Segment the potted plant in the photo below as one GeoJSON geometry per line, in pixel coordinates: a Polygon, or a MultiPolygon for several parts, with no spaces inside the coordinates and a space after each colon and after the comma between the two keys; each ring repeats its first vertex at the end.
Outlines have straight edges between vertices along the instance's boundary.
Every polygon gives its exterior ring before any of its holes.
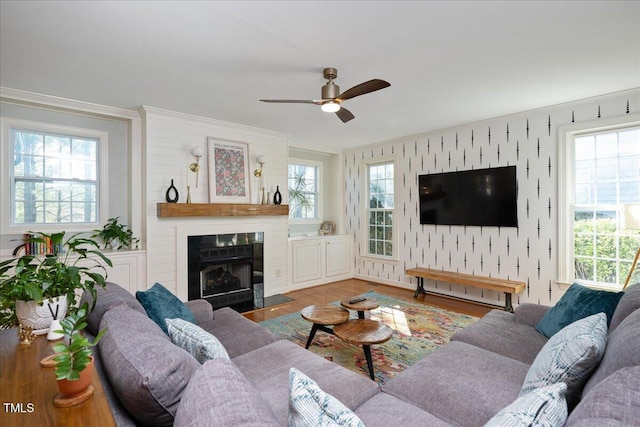
{"type": "Polygon", "coordinates": [[[115,217],[109,219],[102,229],[95,229],[92,238],[99,238],[103,241],[105,249],[113,249],[118,250],[125,249],[129,249],[133,246],[138,247],[139,239],[133,236],[133,232],[125,225],[119,222],[119,217],[115,217]]]}
{"type": "Polygon", "coordinates": [[[107,273],[105,265],[112,266],[112,262],[100,252],[98,243],[91,239],[81,237],[80,232],[65,239],[65,232],[51,234],[36,233],[25,242],[46,245],[54,252],[41,257],[30,254],[0,263],[0,328],[9,328],[19,323],[25,326],[31,326],[36,334],[46,333],[53,319],[63,319],[69,306],[71,311],[75,310],[76,300],[83,292],[90,292],[93,297],[94,303],[97,295],[96,286],[105,286],[107,273]]]}
{"type": "Polygon", "coordinates": [[[92,347],[96,346],[99,341],[106,331],[106,329],[101,330],[92,342],[80,332],[87,326],[86,319],[89,310],[87,302],[84,305],[61,321],[61,330],[55,331],[65,336],[64,340],[54,345],[53,349],[55,353],[54,359],[57,383],[60,393],[66,398],[75,396],[85,391],[91,383],[93,372],[93,364],[92,347]]]}

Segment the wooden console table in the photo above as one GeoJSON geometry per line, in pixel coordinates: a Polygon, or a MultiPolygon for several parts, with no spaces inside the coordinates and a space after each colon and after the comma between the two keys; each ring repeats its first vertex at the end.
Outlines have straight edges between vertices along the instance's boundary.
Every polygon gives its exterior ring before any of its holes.
{"type": "Polygon", "coordinates": [[[417,267],[406,270],[406,274],[417,277],[418,283],[416,290],[414,294],[414,298],[421,294],[426,294],[424,287],[424,278],[428,279],[450,283],[487,289],[505,293],[505,302],[504,311],[513,312],[512,300],[512,296],[522,291],[526,288],[526,284],[522,282],[503,279],[466,274],[426,268],[417,267]]]}
{"type": "Polygon", "coordinates": [[[0,420],[3,426],[45,426],[49,425],[60,426],[116,426],[99,378],[95,372],[93,378],[94,395],[83,403],[67,408],[58,408],[54,406],[53,401],[58,392],[54,368],[41,368],[39,360],[54,353],[52,348],[55,342],[48,341],[45,335],[38,336],[30,345],[20,345],[15,328],[0,331],[0,393],[2,404],[0,420]]]}

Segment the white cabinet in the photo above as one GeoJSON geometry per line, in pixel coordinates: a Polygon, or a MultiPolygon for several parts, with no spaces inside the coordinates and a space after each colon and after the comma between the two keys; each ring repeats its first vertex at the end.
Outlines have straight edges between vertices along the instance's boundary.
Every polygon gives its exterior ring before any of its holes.
{"type": "Polygon", "coordinates": [[[345,235],[336,236],[308,237],[295,239],[291,239],[289,243],[290,261],[290,274],[293,289],[297,289],[344,279],[352,278],[352,271],[353,259],[351,243],[351,236],[345,235]]]}
{"type": "Polygon", "coordinates": [[[106,252],[104,254],[112,261],[113,267],[109,268],[107,265],[107,281],[115,283],[135,294],[136,290],[146,290],[145,277],[146,277],[145,264],[145,252],[137,250],[106,252]]]}

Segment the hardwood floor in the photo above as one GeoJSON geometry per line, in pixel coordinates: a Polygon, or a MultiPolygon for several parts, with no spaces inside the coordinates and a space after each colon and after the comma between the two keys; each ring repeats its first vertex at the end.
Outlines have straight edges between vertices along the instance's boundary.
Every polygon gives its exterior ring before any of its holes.
{"type": "Polygon", "coordinates": [[[358,295],[371,290],[376,292],[409,301],[422,303],[474,316],[481,317],[495,307],[489,306],[431,294],[421,295],[417,298],[412,298],[415,291],[357,279],[350,279],[286,293],[286,296],[291,297],[294,301],[267,308],[244,313],[245,317],[258,322],[301,311],[306,306],[317,304],[324,304],[358,295]]]}

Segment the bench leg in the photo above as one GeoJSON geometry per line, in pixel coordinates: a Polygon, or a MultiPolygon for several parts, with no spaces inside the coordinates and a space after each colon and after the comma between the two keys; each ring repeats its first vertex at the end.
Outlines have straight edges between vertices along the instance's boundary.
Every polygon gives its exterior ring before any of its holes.
{"type": "Polygon", "coordinates": [[[417,277],[417,285],[416,290],[414,294],[414,298],[416,298],[421,294],[426,294],[426,292],[424,288],[423,280],[425,280],[421,277],[417,277]]]}
{"type": "Polygon", "coordinates": [[[505,305],[504,310],[508,312],[513,312],[514,310],[512,304],[512,295],[511,293],[505,292],[505,305]]]}
{"type": "Polygon", "coordinates": [[[370,378],[375,381],[373,366],[370,347],[369,345],[363,345],[363,348],[368,367],[370,378]]]}

